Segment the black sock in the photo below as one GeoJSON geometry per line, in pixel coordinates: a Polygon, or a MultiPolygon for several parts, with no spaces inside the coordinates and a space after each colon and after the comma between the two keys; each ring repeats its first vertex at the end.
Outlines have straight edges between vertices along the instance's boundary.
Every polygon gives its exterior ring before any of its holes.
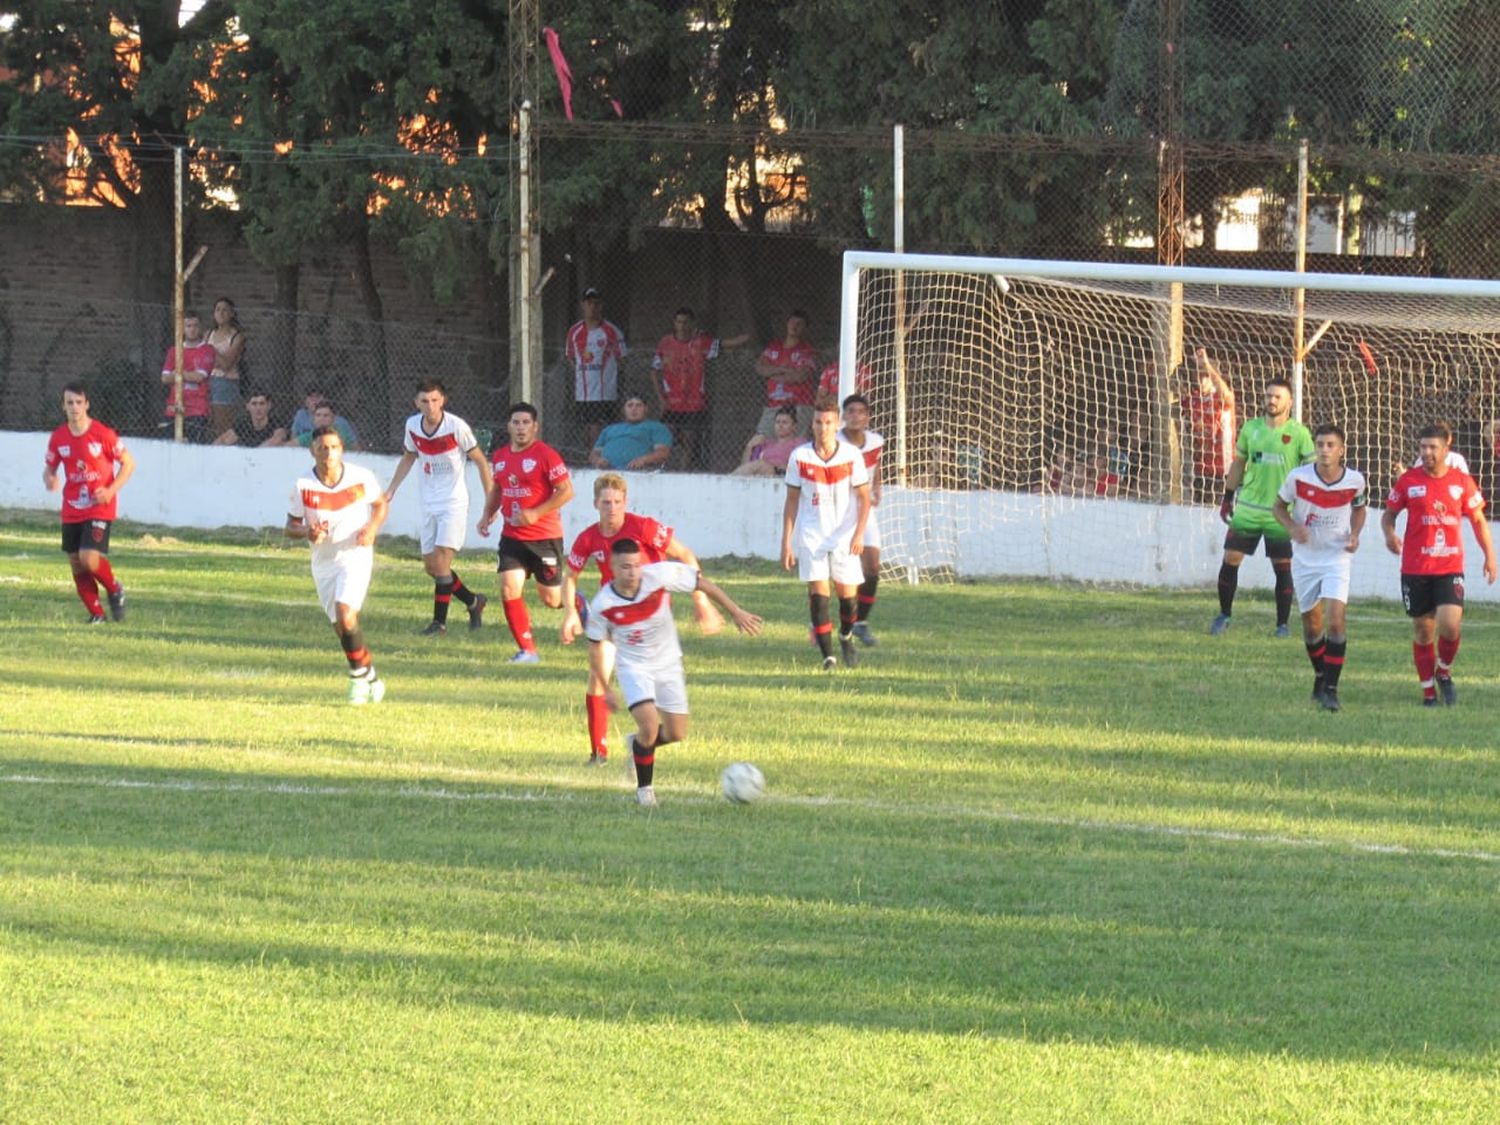
{"type": "Polygon", "coordinates": [[[454,578],[451,574],[448,578],[435,580],[433,620],[440,624],[445,624],[448,616],[449,606],[454,588],[454,578]]]}
{"type": "Polygon", "coordinates": [[[830,614],[830,596],[813,593],[809,595],[810,615],[815,639],[824,658],[833,656],[830,614]]]}
{"type": "Polygon", "coordinates": [[[1290,561],[1273,563],[1274,584],[1276,611],[1276,622],[1278,627],[1288,625],[1294,592],[1290,566],[1290,561]]]}
{"type": "Polygon", "coordinates": [[[1347,644],[1347,639],[1340,639],[1336,641],[1331,640],[1327,642],[1324,658],[1324,666],[1325,688],[1329,690],[1337,690],[1344,663],[1347,644]]]}
{"type": "Polygon", "coordinates": [[[654,766],[654,760],[655,746],[644,746],[637,736],[634,742],[633,760],[635,767],[638,787],[646,787],[652,785],[654,766]]]}
{"type": "Polygon", "coordinates": [[[879,575],[867,576],[858,589],[858,604],[857,621],[866,621],[875,603],[879,581],[879,575]]]}
{"type": "Polygon", "coordinates": [[[1316,675],[1325,676],[1325,661],[1327,645],[1326,637],[1320,637],[1315,641],[1304,641],[1309,659],[1316,675]]]}
{"type": "Polygon", "coordinates": [[[466,587],[455,571],[450,576],[452,584],[452,596],[458,599],[467,607],[472,607],[475,602],[475,594],[466,587]]]}
{"type": "Polygon", "coordinates": [[[1218,591],[1220,610],[1221,615],[1228,617],[1232,614],[1232,608],[1237,589],[1238,575],[1238,565],[1226,563],[1221,564],[1218,580],[1218,591]]]}
{"type": "Polygon", "coordinates": [[[839,597],[840,639],[846,642],[851,636],[857,613],[857,602],[855,598],[839,597]]]}

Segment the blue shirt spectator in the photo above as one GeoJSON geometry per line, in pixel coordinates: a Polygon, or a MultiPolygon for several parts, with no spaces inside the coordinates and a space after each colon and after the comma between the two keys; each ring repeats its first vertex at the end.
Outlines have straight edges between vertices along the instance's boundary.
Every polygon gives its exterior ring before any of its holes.
{"type": "Polygon", "coordinates": [[[650,469],[663,465],[671,452],[672,432],[664,423],[646,418],[646,404],[639,395],[630,395],[623,403],[624,421],[614,423],[604,428],[590,453],[589,462],[592,467],[603,469],[650,469]]]}
{"type": "Polygon", "coordinates": [[[304,447],[310,447],[313,431],[327,425],[334,426],[343,441],[346,450],[356,450],[360,448],[357,432],[348,420],[337,414],[330,403],[323,401],[311,410],[312,428],[295,436],[297,443],[304,447]]]}

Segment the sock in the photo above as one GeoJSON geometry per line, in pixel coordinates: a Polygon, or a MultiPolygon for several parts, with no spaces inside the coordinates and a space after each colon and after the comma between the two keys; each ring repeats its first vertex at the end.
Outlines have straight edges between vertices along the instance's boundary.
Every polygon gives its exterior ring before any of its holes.
{"type": "Polygon", "coordinates": [[[1325,688],[1331,691],[1337,689],[1345,660],[1347,640],[1342,638],[1336,641],[1328,640],[1325,653],[1323,660],[1324,664],[1325,688]]]}
{"type": "Polygon", "coordinates": [[[1326,637],[1321,637],[1314,641],[1305,641],[1305,645],[1309,659],[1316,675],[1325,675],[1327,646],[1326,637]]]}
{"type": "Polygon", "coordinates": [[[607,756],[608,709],[606,697],[602,695],[585,695],[586,705],[587,727],[591,752],[602,758],[607,756]]]}
{"type": "Polygon", "coordinates": [[[827,658],[832,655],[832,628],[830,618],[830,599],[827,595],[809,594],[811,620],[814,635],[823,657],[827,658]]]}
{"type": "Polygon", "coordinates": [[[857,613],[857,603],[855,598],[849,598],[839,597],[840,640],[848,640],[851,636],[857,613]]]}
{"type": "Polygon", "coordinates": [[[1435,690],[1434,679],[1436,659],[1434,648],[1431,644],[1420,644],[1414,642],[1412,648],[1414,662],[1425,697],[1435,698],[1435,690]]]}
{"type": "Polygon", "coordinates": [[[642,746],[638,735],[635,741],[633,758],[635,767],[638,787],[647,787],[651,785],[653,777],[655,745],[649,746],[642,746]]]}
{"type": "Polygon", "coordinates": [[[877,590],[879,583],[879,575],[867,576],[858,589],[858,606],[857,621],[866,621],[876,601],[877,590]]]}
{"type": "Polygon", "coordinates": [[[339,635],[341,645],[349,665],[351,678],[375,679],[375,675],[369,652],[365,645],[361,629],[356,629],[339,635]]]}
{"type": "Polygon", "coordinates": [[[1437,643],[1436,674],[1447,679],[1451,674],[1451,666],[1455,658],[1460,645],[1460,636],[1450,639],[1439,636],[1437,643]]]}
{"type": "Polygon", "coordinates": [[[1278,561],[1273,563],[1274,591],[1276,610],[1276,620],[1278,627],[1288,625],[1294,592],[1289,560],[1285,563],[1278,561]]]}
{"type": "Polygon", "coordinates": [[[1228,617],[1232,614],[1232,608],[1237,589],[1238,573],[1238,566],[1226,563],[1222,563],[1218,578],[1218,591],[1220,610],[1221,615],[1228,617]]]}
{"type": "Polygon", "coordinates": [[[100,554],[94,571],[94,575],[98,583],[102,584],[107,591],[112,594],[119,594],[121,586],[114,576],[108,558],[100,554]]]}
{"type": "Polygon", "coordinates": [[[523,598],[503,599],[503,608],[508,626],[519,648],[528,651],[535,651],[536,647],[528,611],[523,598]]]}
{"type": "Polygon", "coordinates": [[[99,599],[97,582],[93,574],[85,570],[81,572],[75,572],[73,576],[78,595],[92,616],[103,616],[103,610],[99,599]]]}
{"type": "Polygon", "coordinates": [[[454,572],[449,575],[452,585],[451,596],[456,598],[467,607],[472,608],[475,602],[475,594],[467,588],[457,574],[454,572]]]}
{"type": "Polygon", "coordinates": [[[435,579],[433,620],[440,624],[446,624],[450,602],[452,597],[454,586],[453,576],[449,575],[446,579],[435,579]]]}

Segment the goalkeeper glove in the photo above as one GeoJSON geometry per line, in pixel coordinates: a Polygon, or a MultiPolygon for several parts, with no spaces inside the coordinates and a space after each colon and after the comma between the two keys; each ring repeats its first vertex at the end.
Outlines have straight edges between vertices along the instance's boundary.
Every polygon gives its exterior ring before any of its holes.
{"type": "Polygon", "coordinates": [[[1235,506],[1235,494],[1234,490],[1226,490],[1219,507],[1219,514],[1221,521],[1227,524],[1230,522],[1235,506]]]}

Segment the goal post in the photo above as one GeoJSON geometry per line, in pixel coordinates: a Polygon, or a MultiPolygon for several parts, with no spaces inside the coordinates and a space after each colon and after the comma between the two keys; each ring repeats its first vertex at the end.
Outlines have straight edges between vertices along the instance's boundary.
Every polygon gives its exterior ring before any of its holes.
{"type": "Polygon", "coordinates": [[[887,571],[903,577],[1028,576],[1189,586],[1211,581],[1223,540],[1217,506],[1236,428],[1260,411],[1268,381],[1301,377],[1294,391],[1309,426],[1336,421],[1348,434],[1349,462],[1367,473],[1377,504],[1396,467],[1413,462],[1416,430],[1439,418],[1454,424],[1483,491],[1497,488],[1492,424],[1500,417],[1500,282],[1489,281],[847,251],[843,261],[839,356],[841,397],[861,387],[872,402],[872,424],[887,436],[884,498],[878,512],[887,571]],[[1297,365],[1295,318],[1300,308],[1313,329],[1297,365]],[[1210,366],[1233,396],[1232,416],[1221,407],[1210,366]]]}

